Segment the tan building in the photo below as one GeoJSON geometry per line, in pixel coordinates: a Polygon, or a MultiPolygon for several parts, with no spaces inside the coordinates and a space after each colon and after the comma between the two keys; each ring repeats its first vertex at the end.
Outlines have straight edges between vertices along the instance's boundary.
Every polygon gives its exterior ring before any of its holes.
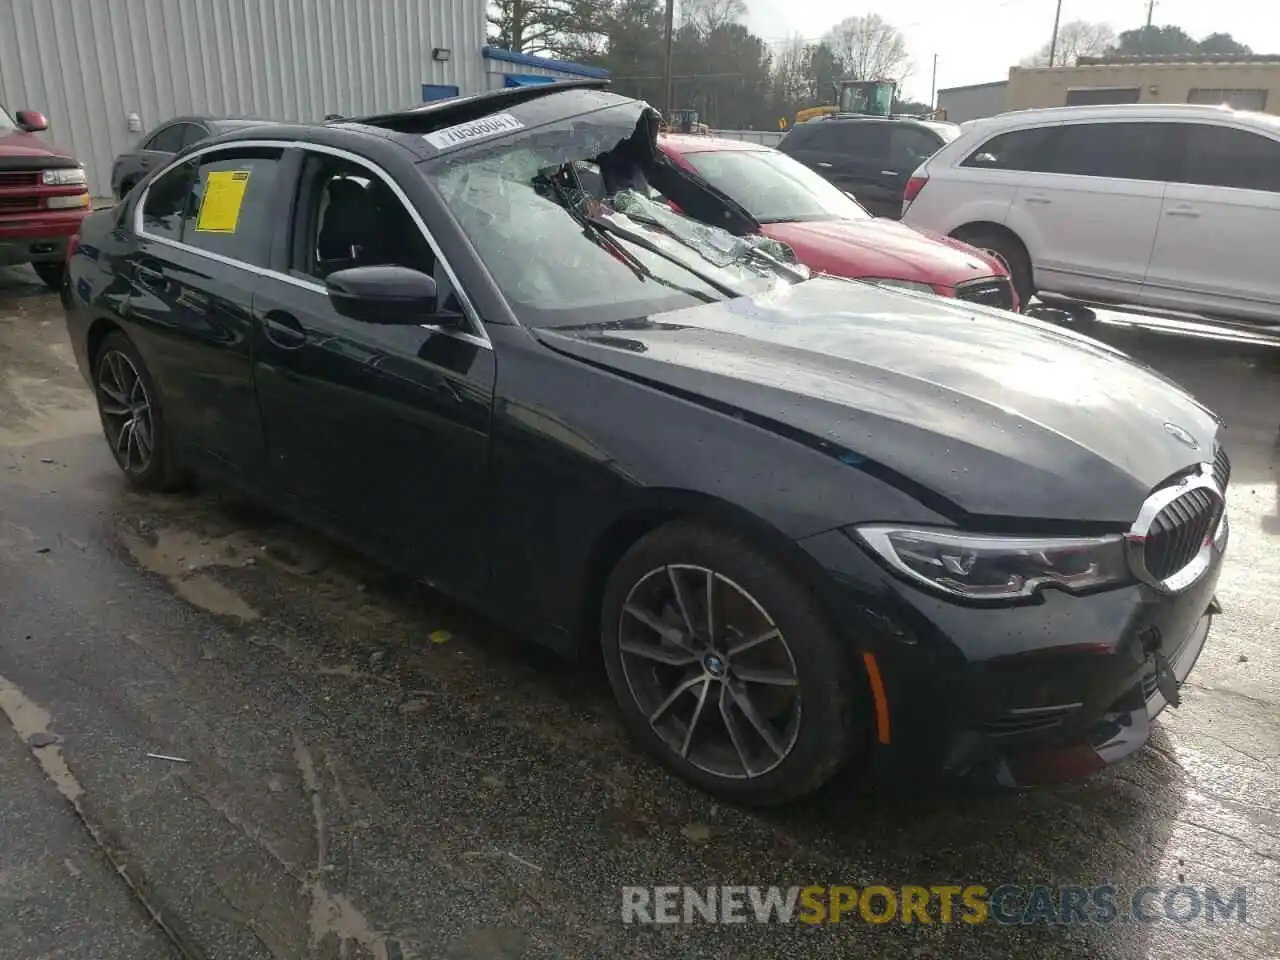
{"type": "Polygon", "coordinates": [[[1212,58],[1200,57],[1123,58],[1113,57],[1082,58],[1076,67],[1011,67],[1003,109],[1008,110],[1058,106],[1115,103],[1170,103],[1229,104],[1236,108],[1280,114],[1280,56],[1251,56],[1212,58]]]}

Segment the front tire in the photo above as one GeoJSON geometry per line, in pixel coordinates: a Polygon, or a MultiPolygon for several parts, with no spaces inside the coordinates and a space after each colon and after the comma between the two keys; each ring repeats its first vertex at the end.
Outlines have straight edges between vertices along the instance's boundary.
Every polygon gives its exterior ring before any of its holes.
{"type": "Polygon", "coordinates": [[[111,452],[130,483],[139,489],[153,491],[173,489],[180,481],[156,388],[145,363],[131,340],[118,330],[105,336],[94,361],[94,385],[101,422],[111,452]]]}
{"type": "Polygon", "coordinates": [[[602,646],[609,679],[629,731],[673,771],[703,788],[735,802],[754,805],[782,803],[815,791],[845,763],[867,729],[868,701],[851,668],[851,652],[831,630],[810,590],[771,556],[739,536],[699,523],[678,521],[659,528],[634,545],[617,565],[606,585],[602,615],[602,646]]]}
{"type": "Polygon", "coordinates": [[[43,261],[41,262],[33,262],[31,266],[43,283],[51,289],[61,291],[66,274],[66,264],[62,261],[43,261]]]}

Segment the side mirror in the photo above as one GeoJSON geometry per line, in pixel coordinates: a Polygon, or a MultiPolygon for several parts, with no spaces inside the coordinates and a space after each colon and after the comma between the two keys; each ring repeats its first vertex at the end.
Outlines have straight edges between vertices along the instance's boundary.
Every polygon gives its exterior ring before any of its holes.
{"type": "Polygon", "coordinates": [[[42,113],[32,110],[21,110],[16,112],[14,119],[19,127],[27,132],[37,132],[46,130],[48,126],[47,118],[42,113]]]}
{"type": "Polygon", "coordinates": [[[400,266],[382,265],[350,268],[333,272],[326,278],[326,287],[329,298],[338,313],[351,319],[372,324],[392,325],[451,324],[460,321],[461,315],[441,317],[439,313],[437,284],[433,278],[416,270],[400,266]]]}

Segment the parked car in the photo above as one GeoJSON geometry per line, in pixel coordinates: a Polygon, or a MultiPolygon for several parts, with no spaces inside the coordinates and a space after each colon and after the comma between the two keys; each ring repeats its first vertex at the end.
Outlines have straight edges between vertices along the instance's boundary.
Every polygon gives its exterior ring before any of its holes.
{"type": "Polygon", "coordinates": [[[764,238],[741,238],[677,215],[637,187],[594,197],[579,184],[577,164],[593,161],[609,186],[646,182],[688,210],[705,190],[657,151],[658,113],[594,80],[505,89],[343,124],[259,126],[200,146],[152,173],[114,209],[90,216],[72,258],[66,321],[76,357],[97,398],[108,447],[132,484],[167,489],[189,472],[234,485],[568,654],[599,648],[627,728],[675,772],[741,802],[773,803],[811,791],[853,760],[914,775],[937,771],[1024,783],[1083,773],[1137,750],[1195,662],[1208,633],[1227,534],[1224,494],[1229,469],[1215,416],[1173,384],[1096,341],[1004,311],[834,278],[814,278],[766,253],[764,238]]]}
{"type": "Polygon", "coordinates": [[[874,117],[837,114],[795,125],[777,146],[779,150],[816,171],[842,189],[852,193],[863,206],[876,216],[897,219],[901,214],[903,197],[909,177],[923,161],[959,135],[960,129],[957,124],[903,117],[874,117]]]}
{"type": "Polygon", "coordinates": [[[1139,104],[1056,108],[1012,113],[968,123],[964,133],[917,169],[906,194],[903,219],[911,225],[951,235],[993,252],[1007,263],[1024,304],[1037,291],[1084,299],[1280,322],[1280,277],[1272,255],[1280,214],[1280,118],[1215,106],[1139,104]]]}
{"type": "Polygon", "coordinates": [[[135,184],[158,165],[162,165],[183,149],[197,142],[229,132],[245,129],[268,121],[240,118],[218,118],[202,116],[183,116],[166,121],[142,137],[137,146],[118,155],[113,164],[111,176],[111,188],[116,198],[123,198],[135,184]]]}
{"type": "Polygon", "coordinates": [[[86,175],[82,165],[70,155],[34,135],[47,129],[47,119],[37,111],[19,110],[12,115],[0,104],[0,267],[29,263],[45,284],[57,290],[62,284],[68,240],[77,230],[91,204],[86,175]]]}
{"type": "Polygon", "coordinates": [[[757,144],[716,138],[672,135],[659,137],[659,148],[674,162],[702,178],[742,205],[758,223],[762,234],[791,246],[800,261],[817,272],[939,294],[1014,310],[1019,306],[1005,268],[994,258],[952,238],[931,236],[891,220],[872,217],[858,202],[813,171],[779,151],[757,144]]]}

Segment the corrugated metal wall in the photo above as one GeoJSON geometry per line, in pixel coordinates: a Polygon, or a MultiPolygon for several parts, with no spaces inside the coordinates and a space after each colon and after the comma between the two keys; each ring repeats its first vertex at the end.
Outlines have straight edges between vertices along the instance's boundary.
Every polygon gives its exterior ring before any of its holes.
{"type": "Polygon", "coordinates": [[[463,93],[485,90],[488,81],[480,52],[485,37],[485,0],[0,0],[0,100],[11,110],[29,108],[43,111],[51,122],[46,136],[85,162],[95,196],[108,194],[111,159],[140,138],[128,129],[128,115],[137,113],[145,131],[175,115],[194,114],[263,116],[285,120],[321,120],[326,113],[361,114],[419,103],[422,83],[457,84],[463,93]],[[450,48],[451,60],[442,63],[431,60],[433,47],[450,48]]]}

